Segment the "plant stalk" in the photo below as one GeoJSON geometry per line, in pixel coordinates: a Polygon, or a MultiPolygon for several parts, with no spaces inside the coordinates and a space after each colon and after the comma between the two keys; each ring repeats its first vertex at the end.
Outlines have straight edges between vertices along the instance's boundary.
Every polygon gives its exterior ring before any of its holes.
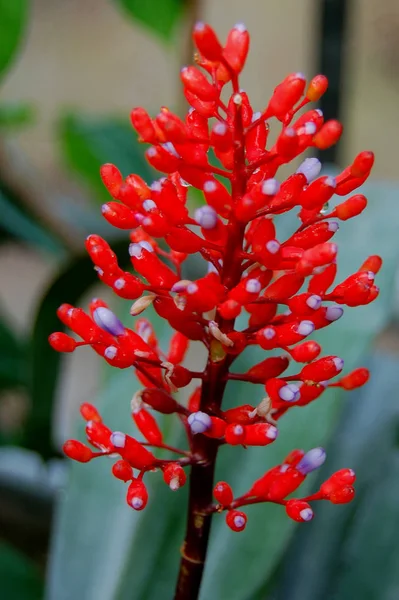
{"type": "MultiPolygon", "coordinates": [[[[212,517],[207,510],[212,501],[215,467],[218,448],[218,441],[202,435],[195,435],[193,442],[193,453],[203,458],[201,464],[192,466],[189,483],[189,502],[185,540],[182,547],[180,568],[174,600],[196,600],[199,594],[205,563],[212,517]]],[[[207,365],[203,376],[200,410],[206,412],[219,412],[228,378],[229,367],[232,361],[231,355],[220,356],[216,359],[212,351],[213,342],[211,342],[207,365]]],[[[228,224],[228,235],[221,274],[221,280],[228,290],[239,284],[242,274],[242,254],[245,226],[237,222],[233,214],[228,224]]],[[[231,191],[233,204],[245,193],[247,178],[245,163],[245,155],[244,132],[240,106],[237,106],[234,122],[234,133],[235,153],[234,168],[231,179],[231,191]]],[[[220,330],[226,334],[234,330],[234,319],[226,320],[217,315],[216,321],[220,330]]]]}

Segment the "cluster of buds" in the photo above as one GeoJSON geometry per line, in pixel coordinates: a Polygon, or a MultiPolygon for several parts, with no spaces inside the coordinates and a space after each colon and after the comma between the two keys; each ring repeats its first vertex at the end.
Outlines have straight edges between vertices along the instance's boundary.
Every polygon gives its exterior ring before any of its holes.
{"type": "MultiPolygon", "coordinates": [[[[321,110],[307,107],[325,93],[329,84],[323,75],[317,75],[307,84],[301,72],[288,75],[276,88],[267,106],[256,113],[238,82],[249,48],[249,33],[241,23],[229,32],[224,47],[208,24],[197,23],[192,36],[198,49],[197,64],[180,70],[184,93],[190,108],[183,120],[164,106],[154,119],[142,107],[131,110],[131,121],[142,142],[150,145],[145,154],[150,164],[165,175],[150,185],[134,173],[124,177],[114,164],[105,164],[100,175],[112,199],[102,207],[102,214],[112,226],[130,231],[129,254],[134,273],[123,270],[108,243],[98,235],[89,235],[85,245],[101,281],[113,289],[116,295],[131,301],[132,328],[125,327],[102,300],[94,299],[89,314],[66,303],[59,308],[58,317],[76,336],[60,332],[50,335],[50,343],[56,351],[69,352],[88,344],[113,367],[134,369],[143,388],[132,398],[132,418],[144,441],[107,428],[93,405],[82,405],[88,442],[95,450],[73,439],[64,444],[64,454],[82,463],[107,454],[120,457],[111,469],[114,476],[129,484],[126,502],[137,511],[144,508],[149,497],[143,480],[145,473],[159,469],[172,491],[186,483],[185,467],[208,465],[209,449],[224,445],[265,446],[277,440],[279,419],[289,410],[308,405],[332,386],[350,390],[367,383],[369,372],[361,367],[342,377],[343,361],[339,356],[321,356],[322,347],[308,336],[342,318],[344,305],[352,307],[368,304],[379,295],[374,280],[382,264],[379,256],[369,256],[354,274],[337,283],[337,245],[331,241],[341,222],[356,216],[365,209],[368,200],[360,193],[330,206],[333,196],[344,197],[361,186],[371,172],[373,153],[364,150],[336,178],[320,174],[321,164],[317,158],[308,158],[283,182],[276,177],[277,170],[307,150],[324,150],[339,141],[343,126],[335,120],[324,121],[321,110]],[[226,384],[235,379],[264,387],[263,400],[223,410],[222,401],[226,384]],[[167,445],[152,412],[178,416],[187,434],[187,451],[167,445]],[[151,323],[140,315],[150,306],[174,329],[167,351],[161,349],[151,323]],[[242,374],[229,370],[237,356],[253,344],[272,354],[242,374]],[[209,354],[205,369],[195,372],[182,365],[191,340],[204,344],[209,354]],[[274,220],[290,210],[298,212],[298,227],[287,240],[277,240],[274,220]],[[182,264],[195,252],[204,258],[204,275],[194,281],[182,278],[182,264]],[[187,200],[190,185],[203,192],[204,204],[190,215],[187,200]],[[198,382],[186,406],[175,400],[174,393],[194,380],[198,382]],[[281,124],[281,131],[268,148],[269,120],[275,117],[281,124]],[[147,447],[167,449],[178,457],[160,460],[147,447]],[[238,330],[236,320],[240,314],[247,324],[238,330]],[[299,365],[284,376],[284,372],[295,362],[299,365]]],[[[355,475],[349,468],[334,473],[314,495],[297,499],[287,499],[325,459],[324,449],[316,448],[308,451],[294,450],[283,463],[266,472],[245,495],[235,499],[229,484],[220,481],[214,489],[215,502],[201,508],[206,513],[227,511],[227,523],[235,532],[244,529],[247,517],[237,508],[257,502],[272,502],[284,505],[288,516],[296,521],[309,521],[313,516],[310,501],[326,499],[336,504],[352,500],[355,475]]]]}

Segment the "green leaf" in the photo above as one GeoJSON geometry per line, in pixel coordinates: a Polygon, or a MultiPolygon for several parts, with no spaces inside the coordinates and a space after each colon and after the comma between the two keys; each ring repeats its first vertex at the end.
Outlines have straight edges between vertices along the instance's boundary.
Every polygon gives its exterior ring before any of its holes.
{"type": "Polygon", "coordinates": [[[27,356],[25,344],[16,337],[12,331],[3,320],[0,320],[0,390],[8,389],[27,384],[27,356]]]}
{"type": "Polygon", "coordinates": [[[175,29],[176,25],[181,18],[184,10],[185,0],[115,0],[128,15],[161,37],[166,40],[170,40],[175,29]]]}
{"type": "Polygon", "coordinates": [[[29,4],[28,0],[0,0],[0,77],[3,75],[13,58],[19,46],[27,21],[29,4]]]}
{"type": "Polygon", "coordinates": [[[35,118],[35,112],[34,107],[30,104],[17,102],[0,104],[0,131],[5,132],[20,127],[29,125],[33,123],[35,118]]]}
{"type": "Polygon", "coordinates": [[[100,165],[109,162],[116,164],[125,176],[131,173],[135,173],[147,180],[153,179],[153,172],[144,157],[144,148],[137,141],[134,132],[128,124],[112,118],[94,118],[75,113],[71,113],[62,118],[59,124],[61,148],[66,162],[83,180],[89,187],[94,196],[101,202],[109,201],[110,197],[99,176],[100,165]]]}
{"type": "Polygon", "coordinates": [[[64,250],[60,242],[44,229],[42,225],[17,202],[0,189],[0,209],[1,217],[0,230],[19,240],[23,241],[39,248],[53,253],[59,256],[63,254],[64,250]]]}
{"type": "MultiPolygon", "coordinates": [[[[24,435],[23,445],[38,452],[45,458],[55,455],[51,437],[53,407],[55,392],[62,356],[51,348],[48,342],[48,336],[55,331],[62,331],[63,327],[56,314],[57,308],[64,302],[75,305],[83,294],[94,284],[99,281],[89,256],[85,254],[72,259],[61,271],[44,294],[37,313],[33,329],[31,342],[32,362],[29,386],[31,402],[31,409],[24,435]]],[[[122,265],[127,258],[127,243],[117,242],[112,245],[122,265]]]]}
{"type": "Polygon", "coordinates": [[[8,600],[41,600],[43,597],[43,581],[38,571],[32,563],[20,553],[4,542],[0,542],[0,579],[1,583],[2,597],[8,600]]]}
{"type": "MultiPolygon", "coordinates": [[[[186,489],[173,494],[155,476],[149,477],[151,502],[142,515],[130,515],[123,498],[125,492],[108,476],[109,465],[72,466],[72,480],[61,508],[56,533],[50,583],[50,599],[64,600],[78,594],[90,600],[155,600],[172,595],[179,562],[179,553],[186,515],[186,489]]],[[[377,281],[383,290],[378,301],[369,306],[348,310],[346,316],[319,336],[328,354],[339,354],[346,359],[346,373],[362,359],[373,337],[389,319],[394,278],[399,250],[399,241],[394,220],[388,218],[398,190],[371,184],[364,190],[371,200],[369,210],[360,216],[355,227],[350,223],[342,224],[339,239],[339,265],[342,278],[357,269],[371,251],[382,254],[386,264],[377,281]]],[[[259,506],[248,509],[249,521],[245,532],[237,536],[226,527],[223,516],[216,516],[212,528],[210,545],[201,598],[228,598],[232,600],[251,600],[268,578],[274,575],[295,528],[280,506],[259,506]]],[[[333,394],[330,389],[323,399],[304,409],[294,409],[282,420],[278,440],[266,449],[221,448],[216,477],[228,480],[237,495],[243,493],[270,466],[281,463],[284,456],[295,447],[307,448],[328,443],[340,412],[339,394],[333,394]]],[[[112,427],[125,427],[129,419],[127,405],[135,386],[126,373],[115,373],[100,400],[105,420],[112,427]]],[[[255,404],[262,396],[262,389],[230,383],[226,395],[228,404],[239,404],[251,394],[250,402],[255,404]]],[[[251,348],[236,367],[238,371],[255,362],[260,354],[251,348]]],[[[292,232],[294,226],[290,217],[282,217],[280,231],[292,232]]],[[[178,433],[171,432],[169,443],[178,443],[178,433]]],[[[315,485],[315,478],[309,477],[307,487],[315,485]]]]}
{"type": "MultiPolygon", "coordinates": [[[[357,474],[356,497],[350,505],[336,506],[326,503],[317,503],[315,520],[307,527],[299,527],[281,568],[281,578],[271,597],[276,600],[323,600],[327,598],[337,598],[347,600],[358,597],[367,600],[389,600],[396,597],[399,584],[399,550],[397,542],[397,533],[399,525],[399,465],[397,445],[397,413],[398,357],[377,350],[370,363],[372,377],[368,385],[354,394],[339,424],[335,440],[329,449],[330,459],[320,475],[320,481],[324,480],[333,472],[343,467],[353,467],[357,474]]],[[[267,596],[260,594],[259,600],[267,596]]]]}

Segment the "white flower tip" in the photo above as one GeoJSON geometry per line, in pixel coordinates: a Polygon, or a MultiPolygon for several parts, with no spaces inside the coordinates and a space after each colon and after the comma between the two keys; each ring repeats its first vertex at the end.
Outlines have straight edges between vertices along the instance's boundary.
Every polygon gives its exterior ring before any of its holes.
{"type": "Polygon", "coordinates": [[[327,176],[325,179],[325,185],[327,185],[327,186],[335,189],[337,184],[335,178],[331,176],[327,176]]]}
{"type": "Polygon", "coordinates": [[[217,186],[216,182],[212,180],[209,180],[205,182],[203,186],[203,190],[207,193],[211,193],[216,191],[217,187],[217,186]]]}
{"type": "Polygon", "coordinates": [[[131,501],[131,505],[135,510],[139,510],[143,505],[143,501],[142,498],[138,497],[133,497],[131,501]]]}
{"type": "Polygon", "coordinates": [[[328,230],[335,233],[339,228],[339,226],[338,222],[334,221],[332,221],[328,223],[328,230]]]}
{"type": "Polygon", "coordinates": [[[342,358],[338,357],[334,357],[333,360],[333,362],[337,370],[337,372],[340,372],[343,368],[344,364],[344,360],[342,358]]]}
{"type": "Polygon", "coordinates": [[[235,23],[234,29],[238,30],[239,32],[243,33],[247,31],[247,28],[245,24],[241,22],[236,24],[235,23]]]}
{"type": "Polygon", "coordinates": [[[305,521],[311,521],[314,515],[313,510],[310,508],[305,508],[299,513],[302,520],[305,521]]]}
{"type": "Polygon", "coordinates": [[[245,518],[240,515],[238,515],[233,518],[235,527],[241,529],[245,527],[246,522],[245,518]]]}
{"type": "Polygon", "coordinates": [[[297,385],[293,384],[288,384],[282,387],[281,387],[278,393],[279,397],[284,401],[289,402],[296,402],[300,397],[300,390],[297,385]]]}
{"type": "Polygon", "coordinates": [[[343,308],[337,305],[332,305],[334,306],[329,306],[326,311],[326,319],[331,322],[335,321],[341,318],[344,312],[343,308]]]}
{"type": "Polygon", "coordinates": [[[280,247],[280,243],[276,240],[271,240],[266,243],[266,248],[270,254],[275,254],[279,251],[280,247]]]}
{"type": "Polygon", "coordinates": [[[211,428],[212,422],[210,417],[207,413],[200,411],[196,411],[198,412],[191,413],[188,418],[188,423],[193,434],[203,433],[211,428]]]}
{"type": "Polygon", "coordinates": [[[169,485],[170,489],[173,491],[177,491],[180,487],[180,482],[178,477],[173,477],[170,482],[169,485]]]}
{"type": "Polygon", "coordinates": [[[114,359],[117,354],[117,347],[115,346],[109,346],[105,349],[104,354],[104,356],[110,360],[114,359]]]}
{"type": "Polygon", "coordinates": [[[112,433],[110,437],[110,441],[113,446],[117,448],[124,448],[125,446],[126,440],[126,436],[123,432],[117,431],[112,433]]]}
{"type": "Polygon", "coordinates": [[[270,327],[266,327],[263,331],[263,335],[266,339],[270,340],[274,338],[276,334],[276,331],[270,327]]]}
{"type": "Polygon", "coordinates": [[[275,426],[271,425],[268,429],[266,435],[266,437],[273,440],[277,438],[278,434],[278,430],[275,426]]]}
{"type": "Polygon", "coordinates": [[[278,181],[273,178],[269,178],[271,179],[268,179],[263,182],[261,190],[263,195],[271,196],[275,195],[278,191],[280,186],[278,181]]]}
{"type": "Polygon", "coordinates": [[[297,333],[302,336],[307,336],[311,334],[314,330],[315,326],[313,322],[308,320],[304,320],[299,323],[299,324],[297,328],[297,333]]]}
{"type": "Polygon", "coordinates": [[[197,21],[195,24],[194,29],[194,31],[199,32],[200,32],[204,31],[205,27],[205,23],[201,21],[197,21]]]}
{"type": "Polygon", "coordinates": [[[308,183],[315,179],[319,174],[321,170],[321,163],[317,158],[313,157],[311,158],[306,158],[297,169],[296,173],[302,173],[306,178],[308,183]]]}
{"type": "Polygon", "coordinates": [[[245,286],[245,290],[250,293],[258,293],[261,291],[262,287],[261,283],[256,279],[250,279],[246,282],[245,286]]]}
{"type": "Polygon", "coordinates": [[[306,300],[306,303],[311,309],[316,310],[320,307],[322,302],[322,298],[319,295],[313,294],[306,300]]]}

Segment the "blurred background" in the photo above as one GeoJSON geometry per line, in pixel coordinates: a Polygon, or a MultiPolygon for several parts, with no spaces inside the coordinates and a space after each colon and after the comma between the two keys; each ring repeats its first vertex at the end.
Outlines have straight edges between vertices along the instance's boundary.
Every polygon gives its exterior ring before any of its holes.
{"type": "MultiPolygon", "coordinates": [[[[344,135],[338,147],[325,153],[323,160],[337,167],[346,165],[362,149],[372,149],[377,155],[371,181],[363,191],[370,199],[369,210],[340,233],[342,272],[354,270],[369,253],[380,253],[386,261],[379,285],[384,291],[376,304],[360,310],[326,338],[353,366],[361,359],[372,366],[374,377],[365,390],[344,399],[331,395],[321,408],[309,407],[296,419],[287,420],[287,448],[325,444],[330,450],[327,474],[344,465],[357,468],[360,480],[357,499],[350,507],[321,507],[314,522],[299,529],[271,508],[254,511],[254,526],[239,537],[215,525],[202,599],[213,600],[360,598],[394,600],[399,597],[399,483],[397,383],[399,339],[395,330],[398,299],[395,285],[399,254],[398,211],[399,176],[397,142],[399,135],[399,4],[394,0],[217,0],[0,0],[0,409],[0,577],[5,600],[32,600],[37,598],[97,600],[170,598],[177,567],[184,499],[165,497],[159,488],[147,515],[131,515],[123,500],[123,491],[100,466],[71,468],[62,460],[61,445],[75,430],[78,404],[97,398],[122,428],[133,384],[125,374],[110,374],[92,352],[83,352],[63,360],[48,347],[47,335],[60,328],[54,311],[63,301],[83,305],[87,298],[98,293],[107,299],[82,249],[85,236],[96,231],[115,243],[116,249],[125,253],[126,243],[101,219],[100,206],[108,197],[97,173],[102,162],[115,162],[125,174],[136,172],[148,180],[153,177],[127,119],[132,106],[143,105],[154,115],[161,105],[183,111],[179,68],[192,60],[190,29],[198,19],[209,21],[222,39],[236,22],[245,22],[251,34],[251,51],[241,83],[257,110],[263,109],[275,85],[290,72],[302,71],[310,78],[319,71],[329,76],[330,89],[320,106],[327,118],[338,117],[344,124],[344,135]]],[[[241,457],[238,464],[223,464],[244,490],[246,484],[237,477],[244,472],[250,479],[264,470],[264,454],[241,457]]],[[[284,456],[285,446],[276,449],[277,462],[284,456]]]]}

